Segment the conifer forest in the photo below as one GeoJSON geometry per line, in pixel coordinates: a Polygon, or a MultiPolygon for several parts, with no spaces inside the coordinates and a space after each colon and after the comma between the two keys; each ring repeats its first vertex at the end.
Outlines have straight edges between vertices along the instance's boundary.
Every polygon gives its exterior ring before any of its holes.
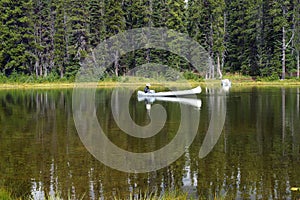
{"type": "MultiPolygon", "coordinates": [[[[187,34],[204,47],[218,68],[224,73],[237,73],[251,76],[270,77],[274,76],[283,79],[289,77],[299,77],[300,25],[300,0],[162,0],[0,0],[0,72],[2,76],[23,75],[38,77],[56,76],[60,78],[72,78],[76,74],[82,60],[102,41],[125,30],[144,27],[163,27],[187,34]]],[[[119,56],[106,73],[116,76],[121,76],[129,70],[144,63],[153,62],[158,62],[183,71],[192,71],[191,67],[178,56],[169,52],[152,49],[129,52],[126,56],[119,56]]]]}

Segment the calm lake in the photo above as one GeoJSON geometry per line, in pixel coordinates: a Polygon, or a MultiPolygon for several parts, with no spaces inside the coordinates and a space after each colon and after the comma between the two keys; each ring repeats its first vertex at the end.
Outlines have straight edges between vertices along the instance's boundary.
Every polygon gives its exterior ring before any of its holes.
{"type": "MultiPolygon", "coordinates": [[[[65,198],[69,196],[73,199],[109,199],[116,197],[124,199],[129,198],[130,194],[137,196],[141,193],[147,193],[156,192],[161,195],[164,191],[177,189],[188,191],[194,197],[205,199],[211,199],[218,197],[229,199],[294,199],[300,196],[300,192],[291,191],[291,187],[300,187],[300,88],[258,87],[237,88],[233,87],[229,92],[223,93],[224,105],[226,109],[224,126],[212,150],[203,158],[199,158],[199,152],[207,133],[213,113],[219,110],[212,110],[212,103],[216,98],[219,88],[211,89],[202,88],[202,93],[196,97],[203,102],[200,109],[187,105],[192,112],[199,113],[200,120],[189,119],[191,124],[198,125],[197,132],[190,146],[186,148],[182,156],[170,165],[154,172],[142,173],[125,173],[109,167],[97,160],[84,146],[77,132],[74,121],[72,107],[72,89],[48,90],[0,90],[0,187],[6,188],[17,196],[42,199],[50,195],[59,194],[65,198]]],[[[160,104],[165,108],[167,118],[163,128],[158,134],[148,138],[137,138],[124,133],[115,122],[111,107],[112,89],[97,89],[96,96],[97,117],[102,128],[110,140],[120,148],[133,152],[149,152],[162,148],[173,140],[178,130],[181,118],[180,103],[168,101],[156,101],[151,105],[160,104]]],[[[137,125],[144,126],[150,123],[149,112],[146,108],[145,101],[138,101],[135,93],[130,100],[128,109],[132,118],[137,125]]]]}

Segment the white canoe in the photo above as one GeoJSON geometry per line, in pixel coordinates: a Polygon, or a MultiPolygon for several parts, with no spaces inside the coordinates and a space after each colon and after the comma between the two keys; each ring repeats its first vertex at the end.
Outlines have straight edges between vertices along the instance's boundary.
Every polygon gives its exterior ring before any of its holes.
{"type": "Polygon", "coordinates": [[[187,95],[198,94],[202,91],[200,86],[197,87],[189,90],[173,91],[162,92],[152,93],[146,93],[142,91],[137,91],[138,97],[162,97],[179,96],[183,96],[187,95]]]}

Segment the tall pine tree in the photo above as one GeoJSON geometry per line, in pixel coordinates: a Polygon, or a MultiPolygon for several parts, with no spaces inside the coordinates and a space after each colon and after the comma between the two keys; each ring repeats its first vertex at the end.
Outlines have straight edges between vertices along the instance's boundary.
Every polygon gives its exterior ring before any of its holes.
{"type": "MultiPolygon", "coordinates": [[[[116,0],[106,0],[105,3],[105,16],[106,34],[107,38],[117,34],[122,31],[125,30],[125,21],[124,12],[122,9],[122,5],[120,1],[116,0]]],[[[120,65],[119,61],[120,57],[120,54],[119,49],[113,46],[107,47],[113,50],[114,61],[113,66],[115,76],[119,76],[120,65]]]]}
{"type": "Polygon", "coordinates": [[[68,63],[65,71],[65,75],[73,77],[79,68],[81,63],[85,58],[88,52],[89,37],[88,24],[89,15],[88,6],[88,2],[84,0],[69,0],[65,3],[66,7],[67,14],[66,18],[67,22],[66,32],[67,36],[67,49],[68,63]]]}
{"type": "Polygon", "coordinates": [[[55,6],[55,23],[54,28],[55,26],[54,43],[54,57],[55,69],[60,76],[60,79],[64,77],[65,70],[67,63],[67,44],[66,31],[67,27],[66,16],[67,16],[66,9],[65,1],[63,0],[54,0],[53,3],[55,6]]]}
{"type": "Polygon", "coordinates": [[[33,41],[33,28],[31,19],[32,11],[32,0],[17,1],[1,0],[0,3],[0,64],[1,70],[4,74],[9,75],[13,72],[23,73],[27,74],[31,72],[32,68],[32,64],[34,59],[32,46],[34,45],[33,41]]]}
{"type": "Polygon", "coordinates": [[[91,47],[96,47],[100,42],[104,40],[106,36],[105,33],[105,24],[104,13],[105,9],[104,0],[90,0],[89,3],[89,38],[91,47]]]}
{"type": "MultiPolygon", "coordinates": [[[[126,29],[130,29],[147,27],[151,27],[153,24],[151,17],[152,11],[152,6],[151,4],[152,0],[125,0],[123,4],[123,9],[125,17],[126,23],[126,29]]],[[[146,63],[150,63],[152,58],[151,55],[151,49],[140,49],[132,52],[127,53],[126,58],[122,59],[121,62],[122,67],[123,71],[127,71],[132,68],[134,68],[146,63]]],[[[135,40],[144,41],[146,40],[142,38],[134,38],[135,40]]],[[[144,37],[148,37],[146,32],[144,37]]]]}

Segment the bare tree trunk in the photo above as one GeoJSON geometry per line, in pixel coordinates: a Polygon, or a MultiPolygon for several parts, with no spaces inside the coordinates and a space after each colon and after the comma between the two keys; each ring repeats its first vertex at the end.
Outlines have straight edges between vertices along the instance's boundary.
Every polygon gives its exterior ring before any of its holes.
{"type": "MultiPolygon", "coordinates": [[[[224,44],[226,41],[225,41],[226,36],[227,32],[226,34],[227,28],[226,30],[227,22],[226,24],[227,20],[227,16],[225,12],[224,13],[224,28],[223,26],[224,32],[223,40],[224,44]]],[[[225,50],[226,52],[225,48],[227,47],[225,47],[221,54],[221,59],[222,57],[221,62],[221,70],[225,69],[224,68],[225,62],[225,50]]]]}
{"type": "Polygon", "coordinates": [[[211,70],[210,68],[211,73],[210,71],[211,77],[209,78],[215,78],[214,69],[214,54],[213,49],[214,45],[213,34],[213,27],[211,22],[210,27],[210,45],[209,49],[210,47],[209,51],[211,52],[209,52],[211,60],[211,70]]]}
{"type": "Polygon", "coordinates": [[[300,69],[299,58],[299,51],[297,51],[297,79],[299,79],[299,78],[300,72],[299,74],[300,69]]]}
{"type": "Polygon", "coordinates": [[[298,115],[299,116],[300,111],[299,106],[300,108],[299,104],[300,106],[300,91],[298,87],[297,89],[297,98],[295,99],[297,99],[296,103],[297,101],[296,110],[298,112],[296,112],[298,115]]]}
{"type": "MultiPolygon", "coordinates": [[[[48,64],[44,64],[44,77],[47,77],[48,73],[48,66],[49,68],[48,64]]],[[[49,60],[48,61],[49,63],[49,60]]]]}
{"type": "Polygon", "coordinates": [[[51,24],[50,25],[50,33],[51,45],[50,49],[51,47],[49,54],[50,52],[50,56],[49,69],[51,72],[52,70],[53,69],[55,64],[54,59],[55,46],[54,43],[55,27],[55,9],[54,11],[52,7],[50,13],[50,15],[51,24]]]}
{"type": "Polygon", "coordinates": [[[147,63],[150,63],[150,54],[151,50],[149,49],[147,49],[146,56],[147,63]]]}
{"type": "MultiPolygon", "coordinates": [[[[34,54],[35,60],[35,71],[36,77],[37,77],[41,76],[43,71],[42,66],[42,54],[40,49],[39,48],[35,48],[34,54]]],[[[41,26],[39,22],[40,22],[40,18],[37,17],[36,22],[34,24],[34,34],[35,38],[34,40],[37,47],[40,47],[41,45],[41,26]]]]}
{"type": "Polygon", "coordinates": [[[63,78],[64,76],[63,67],[61,67],[60,72],[60,78],[63,78]]]}
{"type": "MultiPolygon", "coordinates": [[[[289,41],[287,43],[286,40],[286,31],[284,25],[282,28],[282,79],[285,79],[286,67],[286,49],[293,40],[295,32],[295,30],[293,27],[292,31],[292,35],[289,41]]],[[[286,14],[286,9],[284,5],[283,7],[283,14],[284,18],[286,14]]],[[[294,22],[294,19],[293,20],[294,22]]]]}
{"type": "Polygon", "coordinates": [[[114,63],[115,67],[115,74],[118,78],[119,72],[118,74],[119,68],[119,54],[118,50],[116,50],[115,55],[114,63]]]}
{"type": "Polygon", "coordinates": [[[213,60],[211,56],[209,56],[207,73],[206,74],[206,79],[212,79],[214,76],[213,72],[214,70],[213,60]]]}
{"type": "Polygon", "coordinates": [[[36,57],[35,64],[35,69],[36,77],[38,77],[39,76],[38,71],[39,65],[39,61],[38,57],[36,57]]]}
{"type": "Polygon", "coordinates": [[[213,57],[212,60],[212,77],[214,80],[215,76],[215,67],[213,61],[213,57]]]}
{"type": "Polygon", "coordinates": [[[286,59],[286,54],[285,56],[286,50],[286,43],[285,39],[286,35],[285,28],[284,26],[282,29],[282,35],[283,33],[282,38],[282,75],[281,79],[285,79],[286,65],[285,67],[286,59]]]}
{"type": "Polygon", "coordinates": [[[43,66],[41,64],[39,67],[39,76],[42,76],[43,74],[43,66]]]}
{"type": "MultiPolygon", "coordinates": [[[[38,50],[39,49],[35,48],[33,55],[35,58],[35,70],[34,68],[36,76],[37,78],[39,75],[39,59],[38,50]]],[[[38,37],[39,33],[36,23],[34,25],[34,34],[35,38],[34,40],[35,44],[38,44],[39,40],[38,42],[38,37]]]]}
{"type": "Polygon", "coordinates": [[[220,61],[220,56],[218,52],[217,57],[217,70],[220,76],[220,79],[222,79],[222,75],[220,61]]]}
{"type": "Polygon", "coordinates": [[[64,38],[66,47],[65,45],[65,51],[66,55],[64,55],[64,60],[63,67],[62,65],[60,70],[61,78],[65,75],[64,74],[65,67],[64,66],[68,63],[70,55],[69,57],[69,45],[68,45],[69,43],[67,31],[68,31],[67,24],[67,17],[65,9],[63,9],[64,15],[63,19],[64,17],[63,23],[64,23],[63,27],[64,25],[64,30],[66,34],[65,34],[64,38]]]}

